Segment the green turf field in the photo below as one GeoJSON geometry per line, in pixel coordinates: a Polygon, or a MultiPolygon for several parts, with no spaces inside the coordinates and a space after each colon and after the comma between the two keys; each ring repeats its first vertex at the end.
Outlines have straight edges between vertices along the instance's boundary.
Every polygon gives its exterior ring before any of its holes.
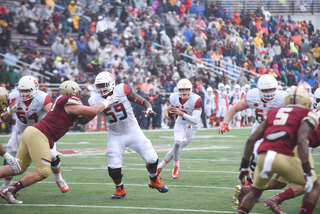
{"type": "MultiPolygon", "coordinates": [[[[70,150],[66,153],[75,153],[71,155],[61,155],[62,176],[67,182],[70,188],[68,193],[62,194],[56,185],[52,174],[44,181],[22,190],[17,198],[23,201],[24,205],[10,205],[4,200],[0,198],[0,213],[87,213],[123,213],[127,212],[134,213],[237,213],[232,210],[230,202],[234,192],[234,188],[238,183],[237,177],[244,146],[251,129],[232,129],[227,134],[218,135],[214,129],[198,131],[192,143],[182,151],[180,162],[180,176],[178,180],[171,179],[172,162],[161,173],[170,192],[161,195],[157,190],[148,188],[149,177],[143,159],[134,152],[125,154],[123,160],[123,179],[128,196],[121,200],[113,200],[109,198],[115,190],[114,184],[108,175],[105,155],[106,141],[106,133],[72,133],[62,138],[58,147],[59,151],[70,150]]],[[[144,133],[151,140],[161,161],[173,144],[173,130],[169,131],[150,131],[144,133]]],[[[284,202],[281,208],[289,214],[299,213],[302,197],[284,202]]],[[[264,207],[262,201],[280,191],[267,191],[261,198],[261,202],[256,204],[251,213],[273,213],[264,207]]],[[[315,167],[318,168],[320,161],[320,150],[314,151],[315,167]]],[[[0,141],[4,144],[8,141],[8,137],[1,136],[0,141]]],[[[313,213],[320,213],[320,204],[313,213]]],[[[28,171],[35,170],[32,164],[28,171]]],[[[17,181],[22,176],[18,176],[13,180],[17,181]]]]}

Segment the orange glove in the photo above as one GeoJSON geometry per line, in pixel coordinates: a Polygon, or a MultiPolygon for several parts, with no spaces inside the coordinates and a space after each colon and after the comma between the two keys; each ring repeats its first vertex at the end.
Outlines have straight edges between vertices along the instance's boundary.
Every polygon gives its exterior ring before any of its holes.
{"type": "Polygon", "coordinates": [[[227,131],[228,133],[229,129],[228,124],[223,123],[223,124],[219,126],[216,132],[219,132],[217,133],[222,134],[227,131]]]}

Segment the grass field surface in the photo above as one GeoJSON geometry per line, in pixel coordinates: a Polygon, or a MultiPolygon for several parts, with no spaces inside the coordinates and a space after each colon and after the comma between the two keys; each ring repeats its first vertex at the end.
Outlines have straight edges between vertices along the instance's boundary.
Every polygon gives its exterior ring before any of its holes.
{"type": "MultiPolygon", "coordinates": [[[[171,178],[173,163],[169,163],[160,174],[170,191],[164,195],[155,190],[148,187],[149,176],[142,158],[135,152],[126,152],[123,158],[123,180],[127,193],[126,198],[119,200],[109,199],[115,191],[115,187],[108,173],[105,153],[106,149],[106,132],[92,133],[69,133],[58,142],[58,149],[61,153],[62,176],[67,182],[70,188],[68,193],[62,194],[56,184],[52,174],[45,180],[27,188],[21,190],[18,199],[24,201],[23,205],[9,205],[6,200],[0,199],[0,213],[78,213],[131,213],[129,214],[142,213],[235,213],[231,206],[231,200],[234,193],[234,188],[238,183],[237,177],[245,143],[251,132],[251,128],[233,129],[223,135],[218,135],[214,129],[199,130],[191,144],[182,151],[180,162],[180,177],[175,180],[171,178]]],[[[173,130],[157,130],[155,131],[146,131],[145,135],[151,140],[161,162],[173,143],[173,130]]],[[[280,207],[289,214],[299,213],[302,197],[303,196],[284,202],[280,207]]],[[[276,194],[282,190],[274,190],[264,192],[259,202],[255,206],[251,213],[273,213],[262,206],[266,198],[276,194]]],[[[320,151],[316,150],[313,154],[315,162],[316,172],[320,162],[320,151]]],[[[0,135],[0,141],[5,145],[10,137],[0,135]]],[[[33,163],[26,172],[35,170],[33,163]]],[[[320,204],[313,213],[320,213],[320,204]]],[[[14,177],[14,181],[18,181],[22,176],[14,177]]]]}

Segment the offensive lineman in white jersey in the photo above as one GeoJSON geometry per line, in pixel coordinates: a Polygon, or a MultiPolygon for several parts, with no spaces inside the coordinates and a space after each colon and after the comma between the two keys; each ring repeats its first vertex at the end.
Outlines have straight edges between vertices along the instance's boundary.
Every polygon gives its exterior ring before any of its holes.
{"type": "MultiPolygon", "coordinates": [[[[161,193],[165,193],[170,190],[160,182],[157,172],[158,161],[158,157],[149,139],[148,140],[141,130],[135,117],[130,103],[133,102],[140,105],[146,109],[146,114],[155,115],[155,113],[152,109],[150,103],[140,96],[134,93],[128,85],[124,84],[115,85],[115,81],[113,75],[108,72],[100,72],[95,79],[95,86],[98,93],[90,97],[88,101],[90,106],[97,104],[104,100],[111,95],[119,97],[119,101],[111,105],[103,111],[107,125],[108,136],[107,137],[107,150],[106,154],[107,158],[109,176],[113,179],[116,187],[116,192],[110,197],[113,199],[121,199],[127,194],[122,179],[122,174],[121,169],[123,161],[122,157],[125,151],[126,147],[129,147],[141,155],[141,157],[145,160],[147,169],[150,175],[149,187],[157,189],[161,193]]],[[[87,121],[83,121],[80,123],[85,123],[94,118],[87,118],[87,121]]]]}
{"type": "MultiPolygon", "coordinates": [[[[278,83],[274,77],[268,74],[265,74],[260,77],[258,81],[257,88],[251,89],[247,94],[246,99],[240,101],[230,108],[222,124],[217,130],[218,133],[221,134],[226,131],[230,131],[229,130],[228,124],[232,118],[237,112],[250,108],[254,113],[255,118],[255,122],[252,128],[252,133],[254,132],[263,120],[268,110],[272,108],[284,106],[284,102],[286,94],[287,93],[277,90],[278,83]]],[[[253,173],[255,168],[257,160],[258,155],[257,154],[257,150],[263,139],[260,139],[255,143],[251,162],[250,167],[253,173]]]]}
{"type": "MultiPolygon", "coordinates": [[[[314,100],[313,96],[315,95],[312,94],[311,87],[312,86],[308,85],[306,86],[306,90],[308,93],[310,98],[311,104],[311,108],[313,108],[314,104],[314,100]]],[[[314,109],[316,109],[315,107],[314,109]]]]}
{"type": "Polygon", "coordinates": [[[224,89],[224,85],[223,83],[219,83],[218,86],[218,90],[215,90],[215,97],[216,111],[216,115],[215,120],[213,125],[216,125],[218,119],[220,119],[220,121],[223,121],[223,117],[224,118],[229,107],[227,99],[227,93],[224,89]]]}
{"type": "Polygon", "coordinates": [[[192,86],[191,82],[187,79],[181,79],[177,84],[177,88],[180,92],[171,94],[169,100],[170,104],[165,112],[165,117],[172,122],[172,118],[168,116],[169,110],[173,115],[173,116],[177,115],[178,116],[175,123],[174,130],[174,143],[173,147],[166,155],[162,162],[159,164],[158,175],[166,165],[173,159],[174,165],[172,176],[176,180],[179,176],[179,162],[180,156],[182,149],[190,143],[194,137],[197,130],[198,126],[201,121],[201,114],[202,110],[201,108],[202,98],[196,94],[192,93],[192,86]]]}
{"type": "Polygon", "coordinates": [[[215,107],[214,98],[213,90],[212,87],[209,86],[207,89],[207,93],[205,95],[205,103],[206,119],[207,127],[209,127],[210,117],[215,107]]]}
{"type": "MultiPolygon", "coordinates": [[[[17,117],[16,124],[13,131],[8,143],[7,148],[8,153],[15,157],[19,146],[22,134],[27,127],[39,121],[44,118],[47,112],[51,107],[52,103],[51,98],[48,94],[42,91],[38,91],[39,85],[36,79],[32,76],[25,76],[20,79],[16,90],[9,94],[9,99],[13,106],[7,112],[2,115],[2,121],[9,122],[15,113],[17,117]]],[[[65,193],[69,191],[69,187],[64,180],[61,175],[60,164],[60,160],[55,145],[51,150],[51,168],[54,174],[56,182],[62,193],[65,193]]],[[[0,191],[10,186],[12,182],[12,177],[4,178],[4,184],[0,187],[0,191]]]]}
{"type": "MultiPolygon", "coordinates": [[[[233,106],[241,100],[245,98],[244,96],[244,92],[240,90],[242,89],[241,88],[239,84],[236,84],[235,86],[235,90],[231,93],[233,93],[232,96],[232,106],[233,106]]],[[[241,111],[240,111],[236,112],[236,113],[234,117],[236,121],[236,127],[238,128],[240,127],[241,115],[241,111]]]]}
{"type": "Polygon", "coordinates": [[[313,100],[313,108],[316,109],[318,104],[320,103],[320,88],[317,88],[315,92],[314,91],[313,100]]]}

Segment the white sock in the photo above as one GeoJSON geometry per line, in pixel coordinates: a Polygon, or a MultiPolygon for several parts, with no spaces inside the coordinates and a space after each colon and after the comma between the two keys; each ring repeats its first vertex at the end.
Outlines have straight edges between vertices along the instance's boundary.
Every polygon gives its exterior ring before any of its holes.
{"type": "Polygon", "coordinates": [[[209,125],[210,119],[211,118],[207,118],[206,121],[208,129],[209,127],[210,123],[209,125]]]}
{"type": "Polygon", "coordinates": [[[216,124],[215,120],[214,122],[213,120],[213,126],[217,125],[216,124]]]}
{"type": "Polygon", "coordinates": [[[158,175],[157,172],[155,173],[149,173],[150,177],[156,177],[158,175]]]}
{"type": "Polygon", "coordinates": [[[174,163],[174,167],[175,166],[179,167],[179,159],[177,160],[173,159],[174,163]]]}
{"type": "Polygon", "coordinates": [[[2,187],[8,187],[12,184],[12,180],[4,180],[2,187]]]}
{"type": "Polygon", "coordinates": [[[164,158],[163,160],[158,166],[158,168],[164,168],[168,163],[164,158]]]}
{"type": "Polygon", "coordinates": [[[240,126],[240,121],[236,121],[236,127],[239,128],[240,126]]]}
{"type": "Polygon", "coordinates": [[[123,185],[123,181],[120,182],[122,183],[116,184],[115,183],[116,187],[121,187],[119,186],[123,185]]]}
{"type": "Polygon", "coordinates": [[[57,174],[54,173],[54,177],[56,181],[62,180],[63,179],[61,175],[61,172],[57,174]]]}

